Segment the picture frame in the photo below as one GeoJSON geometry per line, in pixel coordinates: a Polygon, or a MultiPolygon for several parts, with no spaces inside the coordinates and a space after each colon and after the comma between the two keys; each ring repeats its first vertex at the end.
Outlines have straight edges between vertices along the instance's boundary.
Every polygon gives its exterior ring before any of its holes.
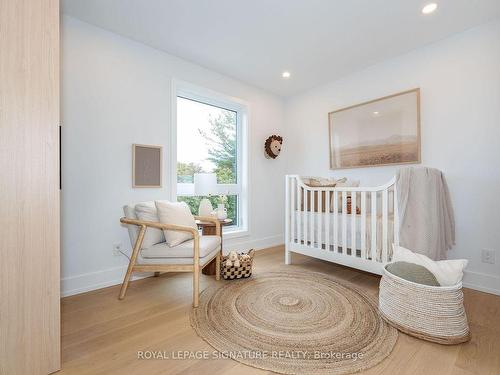
{"type": "Polygon", "coordinates": [[[132,144],[132,188],[161,188],[163,179],[163,146],[137,144],[132,144]]]}
{"type": "Polygon", "coordinates": [[[416,88],[333,111],[328,113],[330,170],[332,170],[421,163],[420,105],[420,89],[416,88]]]}

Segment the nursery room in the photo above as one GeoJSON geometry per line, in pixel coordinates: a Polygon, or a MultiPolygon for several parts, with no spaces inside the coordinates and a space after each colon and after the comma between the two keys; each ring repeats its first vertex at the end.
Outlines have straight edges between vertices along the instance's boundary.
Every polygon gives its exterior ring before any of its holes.
{"type": "Polygon", "coordinates": [[[0,170],[2,258],[0,265],[0,375],[91,374],[447,374],[451,375],[500,374],[500,231],[497,217],[500,208],[500,1],[496,0],[211,0],[2,0],[0,4],[0,170]]]}

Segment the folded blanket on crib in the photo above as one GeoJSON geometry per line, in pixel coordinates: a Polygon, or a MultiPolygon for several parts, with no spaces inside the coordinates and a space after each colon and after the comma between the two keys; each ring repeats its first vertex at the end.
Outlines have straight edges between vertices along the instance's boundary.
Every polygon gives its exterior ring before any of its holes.
{"type": "Polygon", "coordinates": [[[453,210],[446,181],[442,172],[436,169],[423,167],[407,167],[399,170],[397,176],[398,203],[400,226],[400,245],[412,249],[415,253],[423,254],[434,260],[447,259],[446,253],[455,243],[455,226],[453,210]]]}

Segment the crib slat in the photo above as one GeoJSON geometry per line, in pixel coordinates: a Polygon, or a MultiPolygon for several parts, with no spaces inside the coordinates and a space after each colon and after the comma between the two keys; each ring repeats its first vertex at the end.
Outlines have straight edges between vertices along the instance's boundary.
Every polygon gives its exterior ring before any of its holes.
{"type": "Polygon", "coordinates": [[[314,234],[315,230],[315,214],[316,216],[315,209],[315,191],[311,189],[309,196],[310,201],[309,212],[310,221],[309,225],[310,235],[310,246],[314,248],[315,236],[314,234]]]}
{"type": "Polygon", "coordinates": [[[331,212],[330,214],[331,200],[331,193],[330,191],[326,191],[325,198],[326,199],[325,206],[326,206],[325,211],[325,250],[330,251],[330,218],[331,212]]]}
{"type": "Polygon", "coordinates": [[[393,217],[394,229],[394,244],[395,246],[399,246],[399,219],[398,202],[398,198],[397,187],[395,183],[394,186],[394,194],[393,192],[394,198],[394,208],[393,213],[394,219],[393,217]]]}
{"type": "Polygon", "coordinates": [[[388,190],[384,189],[382,193],[382,257],[381,259],[383,263],[387,262],[387,243],[388,219],[388,190]]]}
{"type": "Polygon", "coordinates": [[[376,240],[377,230],[377,192],[371,192],[371,213],[370,211],[371,217],[371,239],[370,254],[372,261],[376,261],[377,255],[377,244],[376,240]]]}
{"type": "Polygon", "coordinates": [[[290,201],[286,204],[290,206],[290,237],[289,242],[295,243],[296,234],[295,219],[295,218],[297,210],[295,208],[296,201],[295,198],[296,186],[295,188],[296,182],[296,178],[292,178],[288,180],[289,186],[290,201]]]}
{"type": "Polygon", "coordinates": [[[290,241],[290,206],[291,202],[290,197],[290,185],[291,181],[290,177],[286,176],[285,177],[285,248],[287,247],[290,241]]]}
{"type": "Polygon", "coordinates": [[[322,191],[318,191],[318,211],[317,215],[318,219],[317,230],[317,241],[318,247],[321,251],[322,247],[322,235],[323,229],[322,225],[323,209],[322,191]]]}
{"type": "Polygon", "coordinates": [[[333,250],[334,252],[338,252],[338,225],[339,227],[338,220],[338,214],[339,210],[338,203],[338,192],[334,190],[333,195],[334,208],[333,215],[333,244],[334,246],[333,250]]]}
{"type": "Polygon", "coordinates": [[[347,192],[343,190],[342,195],[342,254],[345,255],[347,254],[347,192]]]}
{"type": "Polygon", "coordinates": [[[361,257],[362,259],[366,259],[366,192],[362,191],[364,192],[361,192],[361,226],[361,257]]]}
{"type": "Polygon", "coordinates": [[[297,183],[297,188],[296,195],[297,203],[296,201],[297,209],[297,242],[300,246],[302,234],[302,213],[301,202],[303,194],[301,189],[302,189],[299,185],[298,180],[297,183]]]}
{"type": "Polygon", "coordinates": [[[308,210],[309,206],[308,195],[308,190],[304,188],[304,198],[303,196],[304,202],[304,213],[303,217],[304,225],[303,235],[304,245],[307,246],[308,234],[308,218],[309,214],[308,210]]]}
{"type": "Polygon", "coordinates": [[[356,237],[357,231],[356,218],[357,192],[352,192],[351,195],[351,256],[356,256],[356,237]]]}

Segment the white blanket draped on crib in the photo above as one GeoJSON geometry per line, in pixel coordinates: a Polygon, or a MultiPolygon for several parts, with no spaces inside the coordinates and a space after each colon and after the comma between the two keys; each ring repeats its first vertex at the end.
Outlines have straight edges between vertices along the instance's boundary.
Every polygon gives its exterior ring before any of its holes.
{"type": "Polygon", "coordinates": [[[397,183],[400,229],[400,241],[401,245],[417,253],[425,255],[430,258],[436,260],[446,259],[448,250],[455,244],[455,226],[453,210],[447,184],[443,173],[437,169],[425,167],[407,167],[399,170],[397,176],[397,183]]]}

